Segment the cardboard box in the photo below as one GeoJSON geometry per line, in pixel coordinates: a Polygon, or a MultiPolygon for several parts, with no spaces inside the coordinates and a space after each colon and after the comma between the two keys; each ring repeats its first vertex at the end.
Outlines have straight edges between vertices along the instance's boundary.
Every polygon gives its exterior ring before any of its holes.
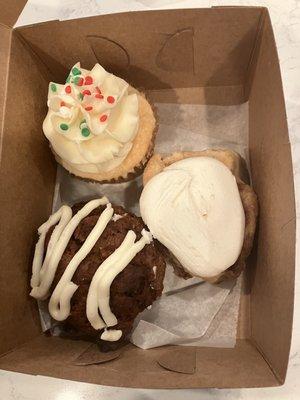
{"type": "Polygon", "coordinates": [[[19,372],[57,377],[107,385],[153,388],[248,387],[276,386],[284,382],[288,360],[292,327],[294,274],[295,220],[292,162],[278,59],[268,9],[257,7],[222,7],[200,9],[141,12],[108,15],[61,22],[55,21],[12,29],[22,6],[22,1],[12,0],[1,8],[1,61],[0,65],[2,154],[0,194],[1,198],[0,341],[0,368],[19,372]],[[195,373],[184,374],[164,369],[156,362],[163,354],[171,355],[177,347],[172,346],[145,351],[128,345],[122,357],[105,364],[82,367],[74,365],[71,360],[87,347],[86,343],[42,335],[36,303],[29,296],[29,274],[32,251],[37,227],[48,218],[51,208],[56,166],[41,128],[46,111],[46,99],[49,80],[63,81],[70,67],[79,60],[88,69],[98,60],[106,68],[126,79],[138,88],[146,90],[151,98],[163,102],[201,103],[227,105],[249,101],[249,142],[253,186],[259,197],[260,213],[256,245],[247,270],[247,286],[241,302],[237,346],[233,349],[197,348],[195,373]]]}

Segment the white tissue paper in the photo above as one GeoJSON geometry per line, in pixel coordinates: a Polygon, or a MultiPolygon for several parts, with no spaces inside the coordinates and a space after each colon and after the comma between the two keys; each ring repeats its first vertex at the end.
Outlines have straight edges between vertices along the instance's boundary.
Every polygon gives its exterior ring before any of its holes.
{"type": "MultiPolygon", "coordinates": [[[[230,281],[217,285],[212,285],[197,278],[185,280],[176,276],[168,264],[164,282],[164,291],[162,297],[153,304],[151,308],[146,310],[137,318],[131,340],[136,346],[146,349],[171,344],[217,347],[234,347],[235,344],[242,276],[236,282],[230,281]]],[[[240,105],[230,106],[217,106],[173,104],[155,104],[159,117],[159,130],[157,135],[155,151],[162,153],[170,153],[175,151],[202,150],[206,148],[229,148],[238,152],[248,161],[248,103],[240,105]]],[[[53,208],[54,212],[63,204],[71,205],[77,202],[105,195],[114,203],[124,206],[128,210],[140,216],[138,203],[142,187],[142,181],[141,177],[129,182],[118,184],[101,184],[87,182],[76,178],[59,166],[58,168],[53,208]]],[[[51,321],[46,309],[41,307],[40,311],[43,330],[51,328],[51,321]]],[[[57,329],[52,329],[53,334],[57,334],[57,329]]]]}

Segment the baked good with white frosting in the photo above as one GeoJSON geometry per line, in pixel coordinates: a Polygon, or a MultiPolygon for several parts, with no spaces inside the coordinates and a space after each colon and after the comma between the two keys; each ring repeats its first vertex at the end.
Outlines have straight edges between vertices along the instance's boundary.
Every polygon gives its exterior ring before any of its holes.
{"type": "Polygon", "coordinates": [[[39,236],[34,255],[31,282],[31,296],[37,299],[47,301],[49,312],[53,319],[63,324],[65,331],[70,332],[75,336],[105,342],[122,342],[128,337],[136,316],[153,302],[162,293],[165,268],[165,262],[150,234],[140,218],[109,202],[106,197],[85,203],[79,203],[72,207],[63,206],[38,229],[39,236]]]}
{"type": "Polygon", "coordinates": [[[245,168],[245,163],[238,154],[229,150],[216,150],[212,149],[198,152],[179,152],[166,157],[156,154],[150,160],[143,174],[144,187],[140,200],[140,208],[142,217],[153,236],[161,243],[164,254],[174,267],[176,273],[186,279],[194,276],[213,282],[218,282],[226,278],[236,278],[244,268],[246,260],[251,250],[255,231],[258,208],[257,198],[253,190],[244,180],[248,180],[248,174],[245,168]]]}
{"type": "Polygon", "coordinates": [[[151,106],[142,93],[137,91],[122,79],[108,72],[97,63],[91,70],[83,69],[78,62],[71,70],[65,84],[50,82],[48,93],[48,112],[43,124],[43,131],[49,141],[53,152],[57,161],[72,174],[85,179],[102,182],[118,182],[131,179],[141,171],[152,154],[156,130],[156,120],[151,106]]]}

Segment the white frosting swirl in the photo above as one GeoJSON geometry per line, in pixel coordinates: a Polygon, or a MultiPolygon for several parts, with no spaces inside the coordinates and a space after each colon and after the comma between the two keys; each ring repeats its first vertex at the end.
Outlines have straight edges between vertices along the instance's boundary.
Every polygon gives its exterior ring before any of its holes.
{"type": "Polygon", "coordinates": [[[48,93],[48,113],[43,124],[43,130],[56,154],[69,164],[82,172],[95,173],[109,171],[121,164],[131,149],[133,140],[137,132],[139,123],[138,104],[138,98],[136,93],[129,94],[129,84],[122,79],[113,75],[97,64],[89,71],[80,67],[80,62],[72,68],[66,84],[57,84],[50,81],[48,93]]]}
{"type": "Polygon", "coordinates": [[[140,207],[142,218],[149,228],[152,235],[168,248],[179,261],[185,270],[192,275],[206,278],[216,276],[234,264],[240,254],[244,239],[245,219],[244,210],[235,178],[229,169],[222,163],[215,159],[207,157],[192,157],[174,163],[155,176],[146,184],[140,199],[140,207]]]}

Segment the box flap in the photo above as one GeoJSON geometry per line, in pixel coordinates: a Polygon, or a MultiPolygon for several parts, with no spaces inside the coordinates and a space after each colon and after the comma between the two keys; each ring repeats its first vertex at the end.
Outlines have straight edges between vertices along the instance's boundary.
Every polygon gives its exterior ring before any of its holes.
{"type": "Polygon", "coordinates": [[[194,373],[182,373],[167,370],[159,365],[160,357],[166,358],[167,352],[172,352],[178,348],[174,346],[166,346],[149,350],[142,350],[130,344],[125,347],[121,356],[107,363],[85,366],[74,365],[74,359],[91,345],[87,342],[77,341],[53,337],[41,336],[23,346],[0,358],[0,368],[37,375],[45,375],[60,378],[112,386],[139,388],[212,388],[220,387],[227,388],[277,386],[278,382],[260,354],[248,340],[238,340],[235,348],[196,348],[196,364],[194,373]]]}
{"type": "Polygon", "coordinates": [[[135,12],[107,15],[67,21],[55,21],[18,28],[19,32],[29,44],[34,52],[42,59],[52,73],[53,80],[63,81],[68,71],[79,59],[85,68],[91,68],[97,61],[111,71],[130,81],[135,87],[147,89],[165,89],[207,86],[233,86],[243,84],[261,13],[260,8],[236,8],[214,9],[193,9],[135,12]],[[63,39],[64,47],[56,45],[63,39]],[[47,40],[51,35],[52,41],[47,40]]]}
{"type": "Polygon", "coordinates": [[[5,1],[7,0],[2,0],[0,3],[1,10],[0,17],[0,23],[2,23],[10,27],[13,27],[25,5],[27,2],[27,0],[13,0],[5,1]]]}
{"type": "Polygon", "coordinates": [[[19,39],[16,31],[12,29],[11,40],[11,49],[3,130],[1,158],[0,191],[1,224],[0,239],[1,246],[0,259],[0,354],[27,341],[40,333],[40,323],[36,308],[36,302],[28,297],[29,289],[29,270],[37,227],[47,219],[51,210],[56,168],[49,150],[47,141],[44,137],[41,130],[43,118],[46,112],[46,104],[42,99],[47,98],[48,83],[41,74],[36,64],[19,39]]]}
{"type": "Polygon", "coordinates": [[[253,281],[251,295],[251,325],[252,337],[258,347],[280,381],[284,382],[288,361],[292,328],[294,292],[295,248],[295,225],[296,221],[292,163],[279,63],[269,14],[265,9],[265,18],[259,40],[260,45],[256,47],[252,65],[249,69],[249,81],[246,86],[250,90],[249,101],[249,140],[252,176],[254,188],[258,195],[260,208],[256,267],[253,271],[253,281]]]}

